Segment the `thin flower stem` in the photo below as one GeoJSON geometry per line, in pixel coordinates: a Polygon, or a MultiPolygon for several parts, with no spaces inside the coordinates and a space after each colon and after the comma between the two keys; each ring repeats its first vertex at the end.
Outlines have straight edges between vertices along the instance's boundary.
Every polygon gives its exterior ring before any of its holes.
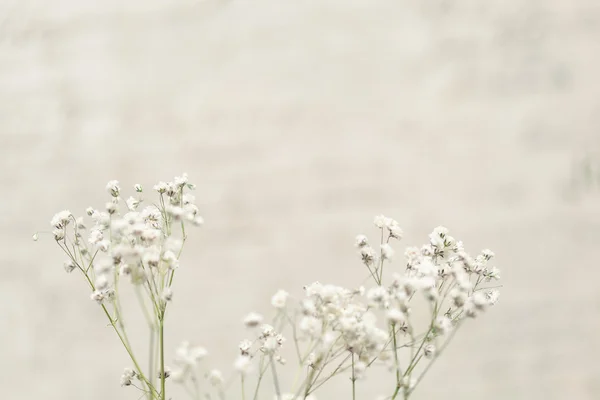
{"type": "Polygon", "coordinates": [[[270,363],[273,375],[273,381],[275,390],[276,398],[278,400],[282,399],[281,398],[281,394],[279,382],[276,370],[276,367],[273,358],[272,354],[270,357],[270,363]]]}
{"type": "Polygon", "coordinates": [[[355,381],[356,381],[355,372],[354,353],[352,353],[352,357],[351,363],[352,361],[352,375],[351,379],[352,385],[352,400],[356,400],[355,381]]]}
{"type": "Polygon", "coordinates": [[[159,336],[160,366],[161,376],[160,374],[161,385],[160,400],[166,400],[165,386],[165,382],[166,378],[165,374],[164,351],[164,313],[160,319],[159,317],[159,336]]]}
{"type": "Polygon", "coordinates": [[[462,324],[460,322],[455,328],[439,350],[436,353],[433,359],[429,362],[425,368],[418,377],[410,391],[412,393],[417,386],[421,381],[432,365],[439,357],[448,345],[453,338],[456,333],[458,329],[462,324]]]}

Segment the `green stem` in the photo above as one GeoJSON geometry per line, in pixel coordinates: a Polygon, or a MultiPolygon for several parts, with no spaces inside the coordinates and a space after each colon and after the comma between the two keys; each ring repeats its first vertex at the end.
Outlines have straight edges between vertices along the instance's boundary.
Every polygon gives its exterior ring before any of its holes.
{"type": "Polygon", "coordinates": [[[161,378],[160,376],[161,382],[161,395],[160,400],[166,400],[165,386],[165,382],[166,378],[165,374],[164,351],[164,326],[163,322],[164,314],[162,319],[160,317],[159,324],[159,344],[160,358],[161,378]]]}
{"type": "Polygon", "coordinates": [[[352,365],[352,375],[351,379],[352,383],[352,400],[355,400],[356,398],[355,387],[355,383],[356,379],[355,374],[354,353],[352,353],[352,361],[351,359],[352,365]]]}

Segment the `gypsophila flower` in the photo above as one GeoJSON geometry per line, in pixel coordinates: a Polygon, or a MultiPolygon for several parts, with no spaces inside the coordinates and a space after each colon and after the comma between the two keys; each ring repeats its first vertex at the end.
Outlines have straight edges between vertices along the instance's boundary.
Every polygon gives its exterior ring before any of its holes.
{"type": "Polygon", "coordinates": [[[72,213],[68,210],[64,210],[60,212],[56,214],[55,214],[51,221],[51,225],[53,226],[57,229],[62,229],[66,227],[69,223],[70,222],[72,217],[72,213]]]}
{"type": "Polygon", "coordinates": [[[67,273],[71,273],[76,267],[76,265],[74,261],[73,260],[69,260],[64,263],[64,268],[67,273]]]}
{"type": "Polygon", "coordinates": [[[104,235],[100,229],[93,229],[90,231],[90,235],[87,241],[91,244],[95,244],[99,243],[104,239],[104,235]]]}
{"type": "Polygon", "coordinates": [[[207,378],[209,382],[212,386],[221,386],[225,381],[222,372],[216,369],[212,369],[208,374],[207,378]]]}
{"type": "Polygon", "coordinates": [[[396,308],[392,308],[388,310],[386,314],[387,320],[391,323],[397,324],[398,323],[403,323],[406,319],[406,317],[403,312],[396,308]]]}
{"type": "Polygon", "coordinates": [[[385,260],[390,260],[392,259],[394,255],[394,251],[392,247],[388,244],[386,243],[381,245],[381,250],[382,258],[385,260]]]}
{"type": "Polygon", "coordinates": [[[429,344],[425,346],[424,347],[424,353],[425,357],[429,358],[433,358],[435,354],[436,350],[434,345],[433,344],[429,344]]]}
{"type": "Polygon", "coordinates": [[[168,302],[172,300],[173,294],[172,289],[169,287],[165,287],[162,293],[161,297],[164,302],[168,302]]]}
{"type": "Polygon", "coordinates": [[[278,290],[272,298],[271,301],[272,306],[278,309],[280,309],[285,308],[288,296],[289,296],[288,292],[287,292],[283,290],[278,290]]]}
{"type": "Polygon", "coordinates": [[[134,190],[139,193],[142,193],[143,189],[142,190],[142,185],[140,184],[135,184],[134,186],[134,190]]]}
{"type": "Polygon", "coordinates": [[[64,229],[60,228],[62,229],[56,229],[52,231],[53,234],[56,241],[59,241],[65,238],[65,233],[64,229]]]}
{"type": "Polygon", "coordinates": [[[246,340],[241,341],[239,345],[239,349],[240,349],[242,355],[248,355],[250,350],[252,346],[252,342],[250,340],[244,339],[246,340]]]}
{"type": "Polygon", "coordinates": [[[197,346],[198,347],[192,347],[189,342],[185,341],[177,348],[176,352],[175,363],[178,365],[186,367],[191,367],[196,366],[198,362],[204,358],[208,354],[205,348],[197,346]]]}
{"type": "Polygon", "coordinates": [[[366,236],[364,235],[357,235],[355,241],[355,246],[359,248],[363,247],[368,245],[368,240],[366,236]]]}
{"type": "Polygon", "coordinates": [[[32,235],[32,240],[34,241],[38,241],[39,239],[39,235],[37,232],[32,235]]]}
{"type": "Polygon", "coordinates": [[[252,366],[251,359],[249,356],[241,355],[235,360],[234,365],[234,367],[237,372],[243,375],[245,375],[249,374],[252,370],[252,366]]]}
{"type": "Polygon", "coordinates": [[[376,254],[372,247],[371,247],[367,245],[360,248],[360,252],[363,263],[367,265],[371,265],[375,262],[376,258],[376,254]]]}
{"type": "Polygon", "coordinates": [[[140,203],[140,201],[131,196],[126,200],[127,209],[128,207],[129,211],[135,211],[139,205],[140,203]]]}
{"type": "Polygon", "coordinates": [[[131,385],[133,380],[136,376],[137,375],[135,371],[129,368],[125,368],[125,369],[121,377],[121,386],[129,386],[131,385]]]}
{"type": "Polygon", "coordinates": [[[119,196],[120,192],[119,182],[115,180],[112,180],[108,182],[106,186],[106,190],[110,193],[112,197],[116,197],[115,198],[119,196]]]}
{"type": "Polygon", "coordinates": [[[498,290],[491,290],[487,292],[486,293],[486,297],[490,305],[495,305],[497,302],[500,294],[498,290]]]}
{"type": "Polygon", "coordinates": [[[249,328],[251,328],[256,327],[262,323],[263,319],[263,317],[259,314],[251,312],[251,313],[247,314],[243,321],[245,326],[249,328]]]}

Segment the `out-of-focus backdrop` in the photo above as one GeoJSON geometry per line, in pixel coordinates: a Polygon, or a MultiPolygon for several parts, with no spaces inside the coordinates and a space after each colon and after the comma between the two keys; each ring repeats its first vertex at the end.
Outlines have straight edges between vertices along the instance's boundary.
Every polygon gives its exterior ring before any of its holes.
{"type": "MultiPolygon", "coordinates": [[[[418,391],[415,399],[598,399],[600,395],[600,276],[597,253],[600,239],[599,195],[584,185],[578,162],[599,149],[600,105],[600,7],[597,1],[435,0],[431,1],[113,0],[1,0],[0,5],[0,183],[5,192],[1,199],[0,378],[3,399],[136,399],[134,391],[119,388],[119,375],[128,363],[121,347],[79,277],[63,273],[63,257],[50,236],[42,233],[38,244],[31,241],[32,232],[49,229],[51,215],[65,207],[80,215],[88,205],[102,206],[108,197],[103,187],[109,179],[118,179],[126,192],[137,182],[148,186],[186,171],[198,186],[196,196],[207,225],[191,233],[175,290],[166,341],[172,350],[183,338],[206,346],[212,354],[206,364],[228,370],[243,332],[238,322],[247,311],[267,309],[272,292],[281,287],[300,293],[302,285],[315,281],[356,285],[365,274],[352,246],[356,233],[375,234],[371,218],[381,212],[398,220],[407,234],[402,246],[423,244],[433,226],[445,225],[474,252],[486,247],[495,250],[504,285],[498,305],[461,332],[418,391]]],[[[359,399],[372,399],[389,391],[376,376],[359,385],[359,399]]],[[[349,385],[343,377],[319,399],[347,399],[349,385]]]]}

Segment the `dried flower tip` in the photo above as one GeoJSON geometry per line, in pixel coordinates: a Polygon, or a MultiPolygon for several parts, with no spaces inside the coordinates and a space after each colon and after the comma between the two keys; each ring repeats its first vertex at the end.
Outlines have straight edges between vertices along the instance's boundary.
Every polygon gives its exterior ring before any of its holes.
{"type": "Polygon", "coordinates": [[[140,184],[135,184],[134,186],[134,190],[139,193],[142,193],[143,191],[142,185],[140,184]]]}
{"type": "Polygon", "coordinates": [[[168,302],[172,300],[173,294],[172,290],[170,287],[166,287],[163,291],[161,298],[162,298],[164,302],[168,302]]]}
{"type": "Polygon", "coordinates": [[[60,240],[64,239],[65,235],[64,229],[60,228],[62,229],[54,229],[52,232],[56,241],[60,241],[60,240]]]}
{"type": "Polygon", "coordinates": [[[283,290],[278,290],[273,296],[271,300],[271,302],[272,306],[278,309],[282,309],[285,308],[287,300],[289,293],[283,290]]]}
{"type": "Polygon", "coordinates": [[[213,369],[208,373],[207,378],[209,382],[212,386],[221,386],[225,381],[222,372],[216,369],[213,369]]]}
{"type": "Polygon", "coordinates": [[[364,235],[357,235],[355,241],[355,246],[359,248],[363,247],[368,245],[368,238],[364,235]]]}
{"type": "Polygon", "coordinates": [[[64,268],[67,273],[71,273],[76,267],[75,263],[71,260],[69,260],[64,263],[64,268]]]}
{"type": "MultiPolygon", "coordinates": [[[[167,366],[165,366],[164,369],[164,378],[166,379],[170,377],[171,375],[171,369],[167,366]]],[[[160,371],[159,370],[157,375],[158,379],[162,379],[162,372],[160,371]]]]}
{"type": "Polygon", "coordinates": [[[256,327],[262,323],[263,319],[262,315],[252,312],[247,315],[246,316],[243,321],[246,327],[251,328],[252,328],[256,327]]]}
{"type": "Polygon", "coordinates": [[[241,341],[239,345],[239,349],[240,349],[242,355],[248,355],[250,350],[252,346],[252,342],[250,340],[244,339],[246,340],[241,341]]]}
{"type": "Polygon", "coordinates": [[[282,357],[279,355],[278,354],[275,358],[275,359],[279,364],[284,365],[287,363],[287,360],[282,357]]]}
{"type": "Polygon", "coordinates": [[[424,354],[426,358],[430,358],[430,359],[434,357],[436,349],[434,345],[433,344],[429,344],[425,346],[424,347],[424,354]]]}
{"type": "Polygon", "coordinates": [[[111,194],[111,196],[115,197],[115,198],[119,196],[120,192],[119,182],[115,180],[112,180],[108,182],[106,186],[107,191],[111,194]]]}

